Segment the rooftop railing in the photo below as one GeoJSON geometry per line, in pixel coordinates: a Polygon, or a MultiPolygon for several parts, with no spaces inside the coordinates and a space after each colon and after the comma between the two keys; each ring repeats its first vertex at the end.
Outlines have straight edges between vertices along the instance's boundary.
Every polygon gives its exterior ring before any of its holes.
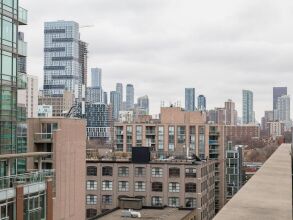
{"type": "Polygon", "coordinates": [[[17,184],[21,183],[25,185],[31,184],[34,183],[44,182],[45,181],[47,177],[52,177],[54,180],[55,171],[53,170],[41,170],[43,171],[38,171],[30,172],[22,174],[8,176],[0,177],[0,190],[14,187],[17,184]]]}

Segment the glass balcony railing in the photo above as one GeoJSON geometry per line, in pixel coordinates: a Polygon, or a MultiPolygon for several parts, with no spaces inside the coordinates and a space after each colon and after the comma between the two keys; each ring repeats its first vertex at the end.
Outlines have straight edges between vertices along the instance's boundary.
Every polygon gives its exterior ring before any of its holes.
{"type": "Polygon", "coordinates": [[[18,20],[20,23],[21,24],[26,25],[27,23],[27,10],[21,7],[19,7],[18,10],[18,20]]]}
{"type": "Polygon", "coordinates": [[[13,188],[17,183],[20,183],[26,185],[34,183],[44,182],[47,177],[52,177],[54,180],[54,174],[55,174],[54,170],[44,170],[40,171],[32,172],[22,174],[9,176],[1,177],[0,178],[0,190],[9,188],[13,188]]]}
{"type": "Polygon", "coordinates": [[[52,140],[52,133],[35,133],[34,136],[34,141],[37,142],[51,142],[52,140]]]}
{"type": "Polygon", "coordinates": [[[27,43],[23,41],[19,40],[18,41],[18,54],[21,56],[27,56],[27,43]]]}

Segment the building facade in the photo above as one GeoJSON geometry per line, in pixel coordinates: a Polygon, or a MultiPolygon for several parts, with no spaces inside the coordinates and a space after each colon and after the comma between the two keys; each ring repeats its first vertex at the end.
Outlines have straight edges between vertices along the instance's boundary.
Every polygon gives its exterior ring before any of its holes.
{"type": "Polygon", "coordinates": [[[185,110],[188,111],[195,111],[195,89],[193,88],[185,88],[185,110]]]}
{"type": "Polygon", "coordinates": [[[277,109],[278,98],[284,95],[287,95],[287,87],[273,87],[273,110],[277,109]]]}
{"type": "Polygon", "coordinates": [[[248,90],[243,90],[242,93],[242,123],[245,124],[251,124],[255,122],[254,119],[253,101],[253,92],[248,90]]]}
{"type": "Polygon", "coordinates": [[[147,95],[140,97],[137,99],[137,106],[138,110],[142,111],[144,115],[148,115],[149,113],[149,99],[147,95]]]}
{"type": "Polygon", "coordinates": [[[120,98],[120,93],[119,93],[115,91],[111,91],[110,94],[110,102],[112,109],[112,117],[115,121],[116,120],[119,118],[120,105],[120,101],[121,97],[120,98]]]}
{"type": "Polygon", "coordinates": [[[226,160],[226,188],[227,186],[226,193],[226,200],[227,202],[239,191],[242,186],[244,182],[243,163],[243,159],[242,150],[241,146],[233,146],[231,141],[227,141],[226,160]]]}
{"type": "Polygon", "coordinates": [[[110,128],[111,114],[110,107],[107,105],[103,103],[85,103],[85,117],[87,121],[87,137],[92,138],[103,138],[105,139],[110,138],[110,128]]]}
{"type": "Polygon", "coordinates": [[[210,125],[206,124],[206,113],[198,111],[192,112],[185,111],[178,107],[162,107],[159,120],[147,119],[142,122],[122,123],[117,121],[114,125],[114,145],[115,151],[127,152],[131,152],[133,146],[145,146],[150,148],[158,153],[159,157],[164,158],[174,155],[197,155],[200,159],[204,159],[208,158],[216,161],[216,180],[215,185],[216,189],[215,208],[217,212],[225,203],[224,192],[224,172],[224,159],[225,155],[224,153],[225,145],[224,126],[216,125],[210,125]]]}
{"type": "Polygon", "coordinates": [[[48,105],[52,106],[53,113],[52,111],[52,113],[53,117],[57,117],[64,116],[71,108],[74,104],[74,94],[68,91],[64,91],[64,94],[61,96],[47,96],[39,95],[38,100],[38,104],[41,105],[48,105]]]}
{"type": "Polygon", "coordinates": [[[196,162],[192,160],[171,160],[167,161],[161,160],[152,160],[144,164],[138,163],[134,163],[127,159],[115,160],[111,158],[102,160],[91,156],[87,160],[87,183],[86,200],[87,218],[92,217],[98,214],[121,206],[121,199],[141,199],[143,207],[149,207],[158,208],[166,206],[174,208],[179,207],[187,209],[196,209],[196,219],[212,219],[215,213],[215,204],[214,200],[215,196],[215,165],[213,161],[208,161],[196,162]]]}
{"type": "MultiPolygon", "coordinates": [[[[85,218],[85,192],[85,176],[86,142],[86,122],[80,119],[60,118],[30,118],[28,121],[28,144],[30,152],[36,152],[51,153],[47,156],[42,161],[38,161],[28,158],[27,165],[29,169],[34,169],[38,166],[45,170],[52,169],[56,172],[55,173],[53,209],[51,210],[52,220],[80,220],[85,218]]],[[[42,219],[40,218],[30,218],[33,219],[42,219]]]]}
{"type": "Polygon", "coordinates": [[[87,87],[86,90],[86,102],[94,103],[98,103],[103,102],[103,94],[104,96],[102,89],[99,87],[87,87]]]}
{"type": "Polygon", "coordinates": [[[122,104],[124,99],[123,92],[123,84],[121,83],[116,83],[116,93],[117,91],[120,95],[120,110],[122,110],[122,104]]]}
{"type": "Polygon", "coordinates": [[[80,62],[80,39],[79,26],[77,22],[71,21],[56,21],[52,22],[45,22],[44,27],[44,87],[44,96],[62,96],[65,90],[72,92],[76,96],[74,97],[78,99],[82,83],[83,73],[81,72],[82,68],[82,64],[80,62]]]}
{"type": "Polygon", "coordinates": [[[278,97],[277,102],[277,107],[274,112],[274,119],[284,123],[286,132],[287,131],[290,131],[291,129],[292,124],[290,115],[290,96],[288,95],[284,95],[280,97],[278,97]]]}
{"type": "Polygon", "coordinates": [[[91,68],[91,87],[95,87],[102,88],[102,69],[100,68],[91,68]]]}
{"type": "Polygon", "coordinates": [[[37,117],[38,103],[38,77],[36,76],[31,75],[27,75],[27,88],[18,90],[18,100],[25,103],[23,104],[25,105],[27,112],[27,117],[37,117]]]}
{"type": "Polygon", "coordinates": [[[126,110],[132,110],[134,107],[134,86],[131,84],[127,84],[126,89],[126,110]]]}
{"type": "Polygon", "coordinates": [[[206,97],[203,95],[199,95],[198,98],[198,110],[203,111],[207,110],[206,109],[206,97]]]}
{"type": "Polygon", "coordinates": [[[235,104],[230,98],[229,100],[225,102],[225,124],[228,125],[237,125],[237,112],[235,108],[235,104]]]}

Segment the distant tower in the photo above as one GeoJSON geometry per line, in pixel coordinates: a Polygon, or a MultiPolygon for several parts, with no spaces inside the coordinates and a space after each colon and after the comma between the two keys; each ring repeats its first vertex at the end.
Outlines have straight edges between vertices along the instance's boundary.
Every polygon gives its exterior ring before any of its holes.
{"type": "Polygon", "coordinates": [[[242,93],[242,120],[243,124],[249,124],[254,123],[254,118],[253,101],[253,92],[248,90],[243,90],[242,93]]]}
{"type": "Polygon", "coordinates": [[[132,84],[127,84],[126,89],[126,110],[130,110],[134,108],[134,88],[132,84]]]}
{"type": "Polygon", "coordinates": [[[149,113],[149,99],[147,95],[140,97],[137,99],[137,104],[139,109],[144,111],[144,112],[147,116],[149,113]]]}
{"type": "Polygon", "coordinates": [[[121,83],[116,83],[116,93],[117,91],[120,95],[120,110],[122,110],[123,96],[123,84],[121,83]]]}
{"type": "Polygon", "coordinates": [[[185,88],[185,111],[195,111],[195,89],[193,88],[185,88]]]}
{"type": "Polygon", "coordinates": [[[112,107],[112,117],[116,120],[117,120],[119,116],[120,106],[120,95],[119,93],[115,91],[111,91],[110,94],[110,103],[112,107]]]}
{"type": "Polygon", "coordinates": [[[207,110],[206,109],[206,97],[203,95],[199,95],[198,98],[198,110],[203,111],[207,110]]]}
{"type": "Polygon", "coordinates": [[[91,71],[91,87],[98,88],[102,88],[102,69],[98,68],[92,68],[91,71]]]}

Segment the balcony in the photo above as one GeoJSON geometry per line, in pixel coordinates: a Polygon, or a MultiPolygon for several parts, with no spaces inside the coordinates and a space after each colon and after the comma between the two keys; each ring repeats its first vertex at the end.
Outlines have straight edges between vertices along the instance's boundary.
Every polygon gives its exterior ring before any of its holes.
{"type": "Polygon", "coordinates": [[[26,25],[27,23],[27,10],[21,7],[19,7],[18,10],[18,20],[20,25],[26,25]]]}
{"type": "Polygon", "coordinates": [[[23,41],[19,40],[18,41],[18,55],[26,57],[27,55],[27,43],[23,41]]]}
{"type": "Polygon", "coordinates": [[[253,219],[292,219],[292,161],[291,144],[282,144],[272,155],[256,173],[220,211],[214,218],[216,220],[232,220],[236,219],[240,220],[253,219]]]}
{"type": "Polygon", "coordinates": [[[0,177],[0,190],[6,189],[8,188],[12,188],[17,184],[29,185],[30,184],[44,182],[47,177],[51,177],[54,178],[54,170],[41,170],[43,171],[38,171],[26,173],[18,175],[14,175],[2,177],[0,177]]]}
{"type": "Polygon", "coordinates": [[[52,133],[35,133],[34,136],[34,142],[37,143],[52,143],[52,133]]]}

